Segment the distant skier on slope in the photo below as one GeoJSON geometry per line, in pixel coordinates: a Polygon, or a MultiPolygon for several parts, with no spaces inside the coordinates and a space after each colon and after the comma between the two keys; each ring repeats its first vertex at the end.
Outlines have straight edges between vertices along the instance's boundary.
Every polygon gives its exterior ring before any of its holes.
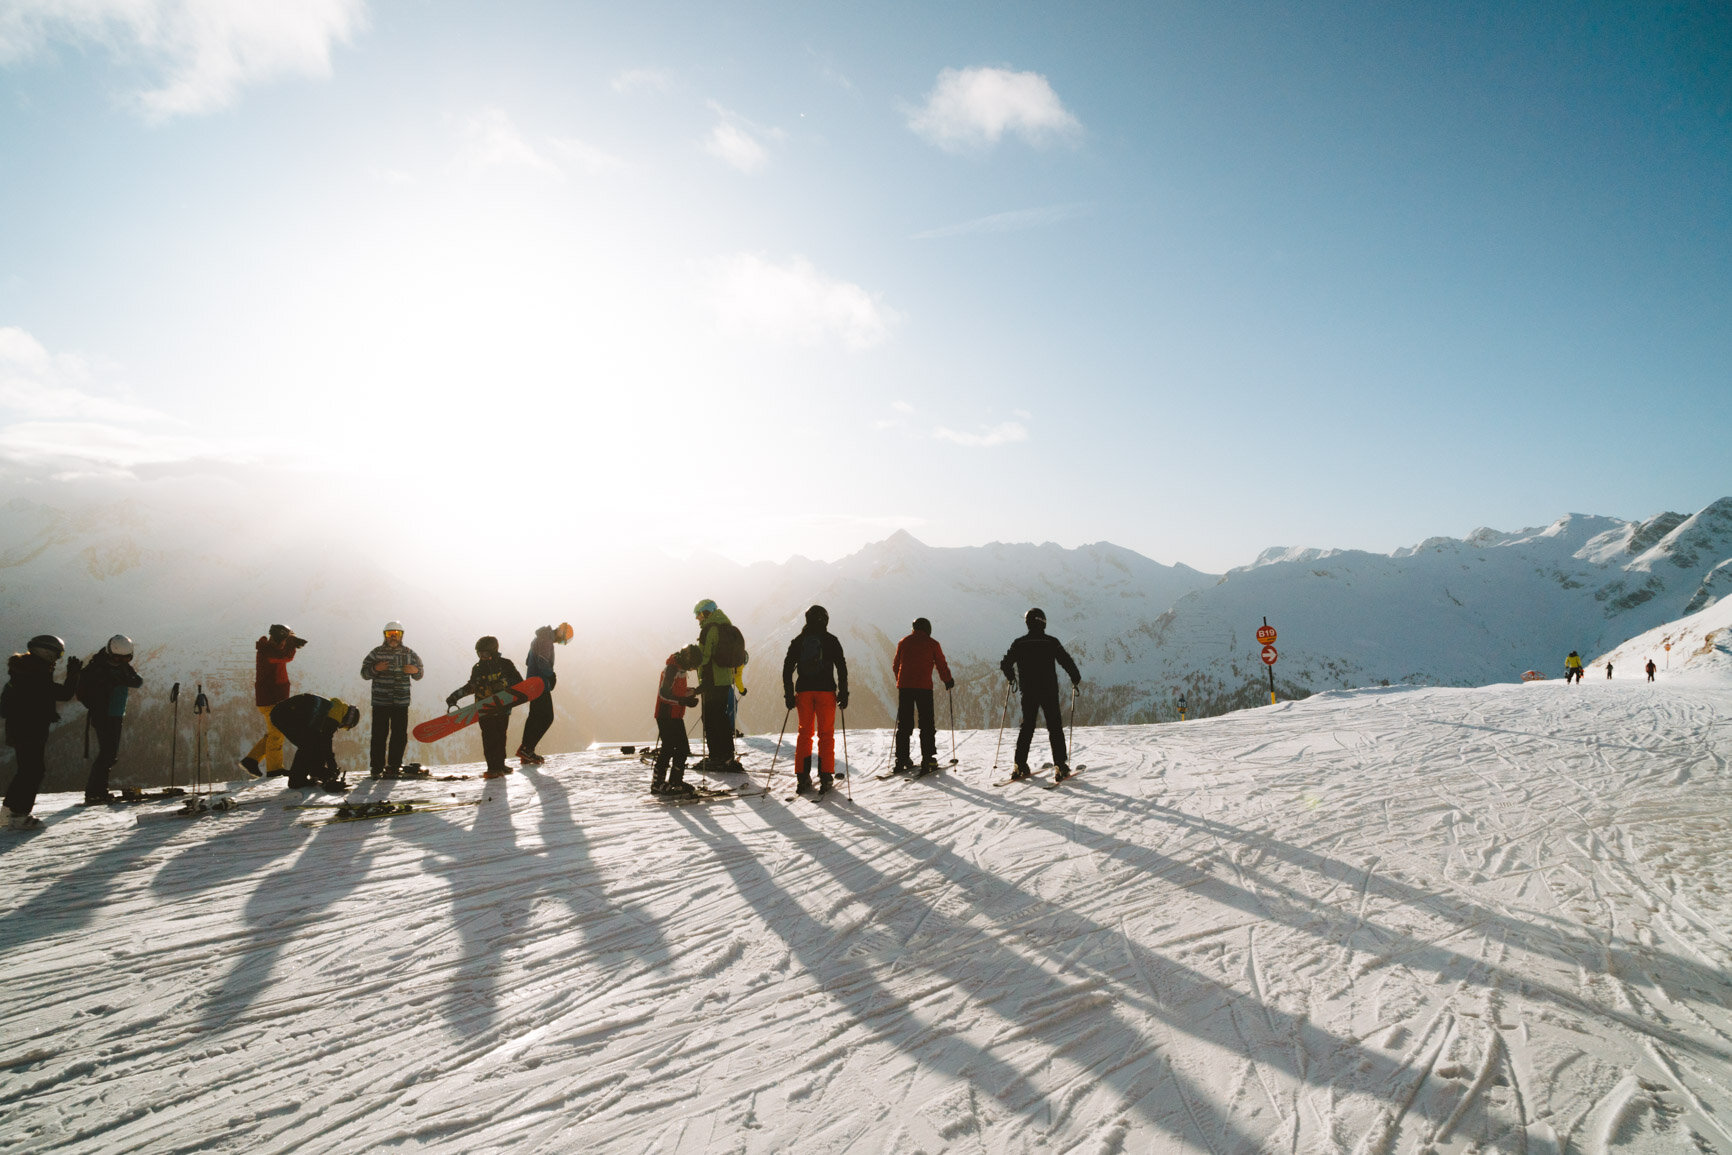
{"type": "Polygon", "coordinates": [[[654,714],[658,730],[658,754],[652,771],[651,794],[693,795],[696,789],[682,779],[690,754],[690,746],[683,719],[686,708],[700,705],[700,697],[690,692],[682,665],[695,666],[700,658],[695,644],[678,653],[669,655],[660,678],[654,714]]]}
{"type": "Polygon", "coordinates": [[[55,670],[66,644],[57,636],[43,634],[32,638],[23,653],[14,653],[8,660],[8,680],[0,694],[0,718],[4,719],[6,744],[14,749],[16,757],[15,771],[4,798],[9,829],[23,831],[41,828],[42,822],[31,813],[45,774],[45,749],[51,727],[60,720],[57,705],[73,698],[83,664],[77,657],[68,658],[65,683],[54,682],[55,670]]]}
{"type": "MultiPolygon", "coordinates": [[[[467,682],[447,696],[446,705],[454,708],[458,699],[471,693],[477,701],[502,691],[523,680],[515,664],[500,655],[498,638],[490,635],[479,638],[475,646],[478,659],[467,682]]],[[[476,722],[481,735],[483,749],[488,768],[483,778],[500,778],[512,771],[505,763],[510,710],[482,714],[476,722]]]]}
{"type": "Polygon", "coordinates": [[[255,704],[266,723],[266,733],[239,763],[254,778],[264,773],[275,776],[283,774],[283,734],[271,721],[273,708],[290,696],[290,679],[286,668],[306,641],[296,636],[290,627],[280,624],[272,624],[267,635],[259,638],[255,644],[255,704]],[[261,758],[264,762],[263,772],[260,766],[261,758]]]}
{"type": "Polygon", "coordinates": [[[923,771],[937,770],[936,747],[936,730],[932,676],[935,668],[948,691],[955,685],[940,644],[932,636],[932,625],[926,617],[918,617],[913,621],[911,632],[898,643],[892,665],[898,689],[898,705],[894,771],[913,770],[910,754],[911,734],[918,714],[923,771]]]}
{"type": "Polygon", "coordinates": [[[1613,677],[1613,664],[1609,660],[1606,665],[1606,676],[1607,680],[1611,680],[1613,677]]]}
{"type": "Polygon", "coordinates": [[[740,668],[749,661],[740,632],[712,599],[704,599],[694,606],[694,615],[699,623],[698,654],[698,688],[701,701],[701,720],[707,746],[704,768],[709,772],[745,772],[735,755],[734,739],[735,693],[741,682],[740,668]]]}
{"type": "Polygon", "coordinates": [[[141,687],[143,682],[132,666],[134,646],[130,638],[117,634],[85,663],[77,683],[78,698],[87,709],[87,723],[98,737],[98,754],[90,769],[84,793],[85,805],[103,805],[114,801],[108,790],[109,775],[117,759],[130,690],[141,687]]]}
{"type": "Polygon", "coordinates": [[[797,794],[812,793],[811,762],[816,733],[819,759],[818,794],[827,793],[833,786],[835,767],[834,725],[837,708],[845,711],[848,701],[847,665],[840,641],[827,630],[829,618],[826,608],[815,604],[806,611],[804,629],[791,640],[785,656],[782,674],[786,707],[798,710],[799,731],[796,746],[797,794]]]}
{"type": "Polygon", "coordinates": [[[537,628],[526,658],[526,676],[542,678],[544,693],[530,702],[520,742],[516,755],[522,765],[541,765],[546,759],[536,751],[538,744],[552,725],[554,716],[552,693],[556,680],[554,669],[554,644],[566,644],[574,633],[568,622],[556,627],[546,625],[537,628]]]}
{"type": "Polygon", "coordinates": [[[1566,659],[1566,684],[1572,680],[1579,683],[1583,673],[1583,662],[1577,651],[1571,650],[1566,659]]]}
{"type": "Polygon", "coordinates": [[[1655,662],[1651,659],[1646,662],[1645,670],[1648,682],[1654,682],[1657,669],[1655,662]]]}
{"type": "Polygon", "coordinates": [[[1055,768],[1055,781],[1061,781],[1070,776],[1056,668],[1062,666],[1071,679],[1073,689],[1081,683],[1080,671],[1060,642],[1046,634],[1046,616],[1040,608],[1031,608],[1024,617],[1029,632],[1013,642],[1001,662],[1001,668],[1014,689],[1020,684],[1023,715],[1016,747],[1012,780],[1022,780],[1033,776],[1027,763],[1038,714],[1044,714],[1049,736],[1055,768]]]}
{"type": "Polygon", "coordinates": [[[328,699],[311,693],[292,695],[270,709],[270,722],[295,748],[295,755],[289,769],[288,788],[295,789],[314,787],[336,791],[345,789],[342,770],[334,757],[333,740],[338,729],[352,729],[359,725],[360,710],[336,697],[328,699]]]}
{"type": "Polygon", "coordinates": [[[408,712],[411,700],[411,680],[421,680],[425,671],[417,653],[403,644],[404,628],[400,621],[392,620],[383,625],[383,642],[371,650],[363,660],[359,675],[372,683],[371,696],[372,723],[370,749],[370,771],[373,778],[400,772],[408,735],[408,712]]]}

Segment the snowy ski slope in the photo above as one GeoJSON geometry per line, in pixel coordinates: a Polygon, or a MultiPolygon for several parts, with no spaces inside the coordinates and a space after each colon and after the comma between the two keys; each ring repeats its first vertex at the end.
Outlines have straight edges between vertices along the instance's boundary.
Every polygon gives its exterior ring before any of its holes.
{"type": "MultiPolygon", "coordinates": [[[[359,795],[492,797],[481,805],[351,824],[309,825],[269,781],[238,811],[193,821],[44,800],[45,831],[0,841],[0,1151],[1199,1152],[1732,1151],[1732,867],[1732,681],[1719,677],[1343,692],[1186,725],[1078,731],[1083,775],[1059,790],[990,786],[995,733],[963,733],[958,772],[911,783],[870,778],[888,756],[887,733],[850,733],[854,803],[765,800],[646,806],[635,759],[568,753],[497,783],[368,783],[359,795]]],[[[773,740],[753,739],[751,761],[765,768],[773,740]]]]}

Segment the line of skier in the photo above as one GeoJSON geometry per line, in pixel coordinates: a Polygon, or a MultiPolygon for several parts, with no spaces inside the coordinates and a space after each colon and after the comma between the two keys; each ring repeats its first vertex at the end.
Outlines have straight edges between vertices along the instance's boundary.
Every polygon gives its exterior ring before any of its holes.
{"type": "MultiPolygon", "coordinates": [[[[87,661],[68,657],[64,682],[55,682],[55,670],[67,647],[59,637],[44,634],[11,657],[0,709],[18,763],[5,796],[7,825],[20,830],[41,825],[31,813],[45,773],[45,747],[60,704],[78,698],[100,747],[84,788],[87,806],[121,801],[109,789],[130,691],[141,687],[131,639],[118,634],[87,661]]],[[[684,725],[685,709],[700,708],[707,757],[695,767],[710,773],[744,772],[734,748],[739,697],[745,695],[744,669],[750,659],[742,635],[712,599],[695,605],[698,640],[668,656],[659,682],[654,712],[660,742],[651,782],[651,793],[693,794],[684,776],[691,753],[684,725]],[[686,674],[697,674],[695,692],[686,674]]],[[[333,750],[336,734],[359,726],[361,709],[339,698],[292,690],[289,666],[307,642],[288,625],[274,624],[255,644],[254,700],[266,730],[238,764],[252,777],[287,775],[289,788],[347,789],[333,750]],[[285,769],[285,741],[295,749],[285,769]]],[[[828,630],[828,611],[815,604],[784,655],[782,678],[787,714],[798,714],[795,760],[798,792],[825,794],[835,784],[835,720],[848,706],[848,670],[841,641],[828,630]]],[[[1059,780],[1069,774],[1057,672],[1062,667],[1076,687],[1081,673],[1060,642],[1045,633],[1046,617],[1037,607],[1024,616],[1028,632],[1014,641],[1000,664],[1012,691],[1020,685],[1023,710],[1012,778],[1029,777],[1028,754],[1038,722],[1045,719],[1059,780]]],[[[898,693],[894,772],[937,769],[934,676],[950,692],[956,684],[928,619],[920,617],[897,646],[892,662],[898,693]],[[912,735],[919,730],[921,762],[911,757],[912,735]]],[[[393,619],[361,663],[360,676],[371,685],[370,773],[375,777],[419,776],[404,765],[412,684],[426,673],[421,657],[404,643],[405,627],[393,619]]],[[[528,677],[541,678],[545,692],[532,700],[516,756],[522,766],[545,761],[536,748],[553,722],[554,646],[570,641],[571,625],[537,628],[525,663],[528,677]]],[[[526,675],[501,654],[497,637],[479,638],[470,678],[445,698],[449,709],[466,695],[480,701],[521,682],[526,675]]],[[[477,721],[490,779],[512,772],[506,756],[509,711],[483,712],[477,721]]]]}

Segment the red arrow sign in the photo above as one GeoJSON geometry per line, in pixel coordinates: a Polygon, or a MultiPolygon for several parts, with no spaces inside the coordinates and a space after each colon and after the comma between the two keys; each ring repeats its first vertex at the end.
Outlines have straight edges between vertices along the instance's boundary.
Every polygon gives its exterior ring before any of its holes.
{"type": "Polygon", "coordinates": [[[1261,660],[1267,665],[1271,666],[1277,662],[1278,654],[1274,646],[1270,645],[1265,645],[1261,652],[1261,660]]]}

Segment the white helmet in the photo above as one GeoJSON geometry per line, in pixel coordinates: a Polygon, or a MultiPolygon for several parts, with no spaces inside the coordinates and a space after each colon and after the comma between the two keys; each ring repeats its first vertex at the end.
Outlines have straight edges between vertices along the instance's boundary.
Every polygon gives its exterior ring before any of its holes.
{"type": "Polygon", "coordinates": [[[404,633],[404,628],[401,622],[396,620],[392,620],[387,622],[383,628],[384,633],[398,632],[399,633],[404,633]]]}
{"type": "Polygon", "coordinates": [[[110,638],[106,647],[109,653],[116,656],[132,656],[134,652],[134,643],[130,638],[124,635],[117,634],[110,638]]]}

